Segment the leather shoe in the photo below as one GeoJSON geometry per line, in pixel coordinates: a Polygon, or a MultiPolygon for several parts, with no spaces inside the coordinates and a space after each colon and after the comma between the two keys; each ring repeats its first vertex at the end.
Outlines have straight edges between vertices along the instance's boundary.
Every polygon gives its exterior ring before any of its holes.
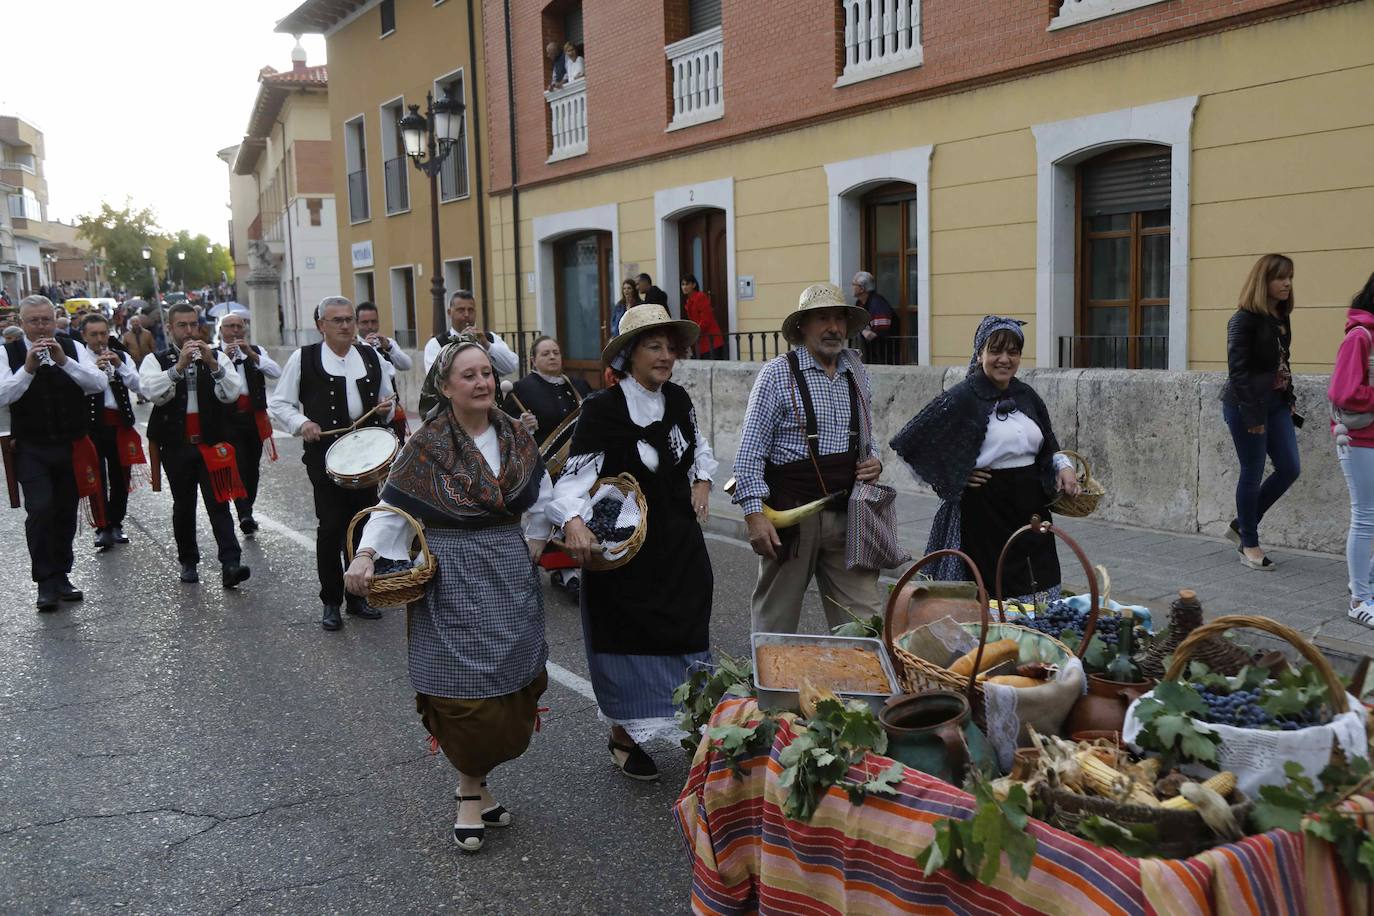
{"type": "Polygon", "coordinates": [[[81,601],[84,597],[84,593],[73,585],[68,577],[64,575],[57,580],[56,587],[57,594],[62,601],[72,602],[81,601]]]}
{"type": "Polygon", "coordinates": [[[124,533],[121,525],[116,525],[111,528],[114,541],[117,544],[129,544],[129,539],[124,533]]]}
{"type": "Polygon", "coordinates": [[[240,519],[240,527],[245,536],[253,536],[259,529],[259,525],[251,515],[240,519]]]}
{"type": "Polygon", "coordinates": [[[38,584],[38,590],[36,606],[39,613],[55,611],[59,605],[59,598],[56,582],[44,582],[38,584]]]}
{"type": "Polygon", "coordinates": [[[321,625],[324,630],[331,631],[336,631],[342,628],[342,620],[340,614],[340,609],[338,605],[325,604],[323,607],[323,613],[321,621],[321,625]]]}
{"type": "Polygon", "coordinates": [[[224,588],[231,589],[248,579],[251,574],[250,568],[238,563],[227,563],[222,565],[222,583],[224,588]]]}
{"type": "Polygon", "coordinates": [[[346,598],[346,608],[349,615],[371,620],[380,619],[383,615],[381,610],[373,607],[363,597],[349,594],[346,598]]]}
{"type": "Polygon", "coordinates": [[[107,527],[99,529],[94,540],[94,546],[102,552],[113,547],[115,542],[114,537],[113,530],[107,527]]]}
{"type": "Polygon", "coordinates": [[[183,563],[179,577],[181,582],[193,584],[200,582],[196,564],[191,564],[183,563]]]}

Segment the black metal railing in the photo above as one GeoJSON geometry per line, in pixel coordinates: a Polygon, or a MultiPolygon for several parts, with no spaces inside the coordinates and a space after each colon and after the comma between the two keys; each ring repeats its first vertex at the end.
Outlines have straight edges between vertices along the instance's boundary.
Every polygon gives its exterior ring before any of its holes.
{"type": "Polygon", "coordinates": [[[517,356],[519,360],[519,367],[516,378],[522,378],[531,371],[530,357],[530,349],[534,341],[544,333],[539,329],[521,331],[520,333],[514,330],[501,330],[495,331],[517,356]]]}
{"type": "Polygon", "coordinates": [[[441,193],[441,200],[446,201],[463,197],[469,194],[467,164],[467,159],[463,145],[459,144],[454,146],[441,165],[439,178],[441,193]]]}
{"type": "Polygon", "coordinates": [[[1059,337],[1059,368],[1070,368],[1167,369],[1169,337],[1165,335],[1134,336],[1122,335],[1078,335],[1059,337]]]}
{"type": "Polygon", "coordinates": [[[348,186],[350,217],[350,222],[357,222],[368,219],[370,215],[370,208],[368,196],[367,170],[365,168],[349,173],[348,178],[348,186]]]}
{"type": "Polygon", "coordinates": [[[737,360],[746,361],[766,361],[786,352],[790,348],[779,331],[751,331],[726,333],[729,353],[737,360]]]}
{"type": "MultiPolygon", "coordinates": [[[[919,361],[918,338],[914,336],[889,336],[873,341],[867,341],[859,334],[847,341],[848,346],[861,352],[866,365],[916,365],[919,361]]],[[[735,332],[724,335],[728,338],[731,358],[742,361],[766,361],[786,352],[790,348],[779,331],[754,331],[750,332],[735,332]]]]}
{"type": "Polygon", "coordinates": [[[407,172],[406,172],[407,158],[403,155],[384,161],[384,175],[386,206],[388,214],[399,212],[409,209],[407,172]]]}

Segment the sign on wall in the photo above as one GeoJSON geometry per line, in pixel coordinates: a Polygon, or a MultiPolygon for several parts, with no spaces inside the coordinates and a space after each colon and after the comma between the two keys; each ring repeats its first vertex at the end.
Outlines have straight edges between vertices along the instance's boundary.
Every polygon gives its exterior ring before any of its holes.
{"type": "Polygon", "coordinates": [[[352,243],[351,252],[352,267],[355,269],[369,267],[373,266],[373,249],[371,240],[352,243]]]}

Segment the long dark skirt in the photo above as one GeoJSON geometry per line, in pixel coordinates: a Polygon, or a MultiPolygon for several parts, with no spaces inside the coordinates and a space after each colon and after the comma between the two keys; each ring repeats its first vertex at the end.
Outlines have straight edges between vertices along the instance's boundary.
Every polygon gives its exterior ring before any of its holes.
{"type": "MultiPolygon", "coordinates": [[[[995,580],[998,558],[1012,534],[1038,516],[1044,521],[1052,521],[1049,506],[1035,464],[1026,467],[991,471],[991,479],[981,487],[965,489],[960,503],[962,550],[975,561],[992,598],[997,598],[995,580]]],[[[1004,566],[1002,596],[1008,598],[1049,590],[1061,584],[1061,574],[1054,536],[1024,533],[1012,546],[1004,566]]]]}

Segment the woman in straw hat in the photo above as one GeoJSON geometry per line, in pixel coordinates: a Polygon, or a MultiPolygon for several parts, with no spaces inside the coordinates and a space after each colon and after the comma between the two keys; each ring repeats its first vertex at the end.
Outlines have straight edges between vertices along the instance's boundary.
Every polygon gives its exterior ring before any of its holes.
{"type": "Polygon", "coordinates": [[[699,328],[694,322],[672,319],[661,305],[641,305],[625,313],[619,334],[607,344],[602,357],[620,383],[586,398],[572,441],[570,455],[546,514],[562,529],[569,552],[583,564],[598,545],[586,522],[593,518],[587,494],[597,479],[629,472],[636,480],[648,504],[648,527],[643,545],[630,561],[617,569],[585,572],[580,600],[592,683],[602,715],[612,726],[608,747],[615,765],[631,779],[657,780],[658,767],[640,745],[656,737],[679,736],[671,695],[694,664],[709,663],[709,623],[714,580],[700,525],[706,518],[711,480],[718,463],[698,427],[691,397],[670,379],[676,362],[698,338],[699,328]]]}
{"type": "MultiPolygon", "coordinates": [[[[438,568],[422,599],[411,604],[408,628],[408,670],[422,722],[459,773],[454,841],[466,853],[482,849],[486,827],[508,827],[513,816],[490,795],[486,777],[496,766],[523,754],[536,724],[537,701],[547,686],[543,592],[533,560],[541,554],[549,531],[543,512],[553,488],[531,433],[496,407],[497,380],[487,350],[472,336],[460,335],[439,353],[436,378],[445,401],[404,445],[382,489],[382,506],[397,506],[423,522],[438,568]],[[522,513],[530,512],[528,529],[521,531],[522,513]]],[[[412,532],[406,520],[391,512],[369,516],[357,555],[344,576],[348,591],[364,596],[382,559],[408,564],[412,532]]]]}

